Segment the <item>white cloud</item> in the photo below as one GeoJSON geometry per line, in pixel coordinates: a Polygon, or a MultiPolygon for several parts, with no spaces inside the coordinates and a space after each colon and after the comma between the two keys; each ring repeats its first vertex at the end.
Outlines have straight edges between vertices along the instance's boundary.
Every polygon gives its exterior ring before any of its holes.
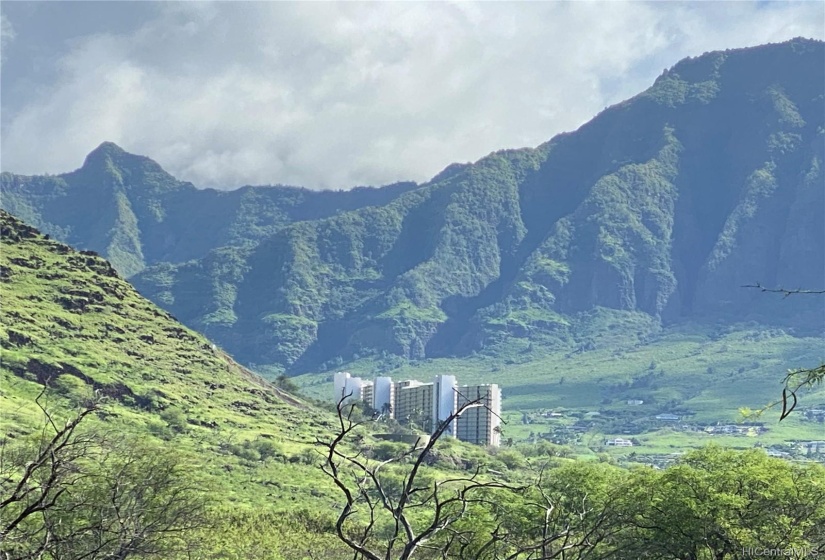
{"type": "Polygon", "coordinates": [[[559,132],[576,128],[604,107],[645,89],[662,70],[687,55],[803,36],[823,37],[821,3],[786,3],[765,6],[749,3],[480,3],[167,3],[157,16],[130,34],[96,34],[75,42],[60,62],[59,78],[4,121],[2,156],[4,169],[27,173],[60,172],[77,167],[89,150],[106,139],[157,160],[173,174],[201,186],[235,187],[244,184],[282,183],[338,188],[408,179],[425,180],[452,162],[474,160],[496,149],[537,145],[559,132]]]}
{"type": "Polygon", "coordinates": [[[15,30],[4,13],[0,13],[0,59],[5,58],[5,53],[2,52],[12,40],[13,41],[16,35],[15,30]]]}

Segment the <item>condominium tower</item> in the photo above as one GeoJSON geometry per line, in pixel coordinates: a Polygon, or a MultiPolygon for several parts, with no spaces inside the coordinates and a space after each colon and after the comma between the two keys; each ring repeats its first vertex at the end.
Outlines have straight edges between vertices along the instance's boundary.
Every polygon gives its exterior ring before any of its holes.
{"type": "Polygon", "coordinates": [[[496,446],[500,445],[500,430],[501,392],[497,384],[458,386],[456,377],[451,375],[437,375],[431,383],[425,383],[415,380],[407,380],[393,383],[391,377],[379,377],[372,381],[366,381],[358,377],[352,377],[348,372],[337,372],[334,377],[334,389],[337,402],[343,398],[361,401],[373,408],[376,413],[397,419],[401,423],[432,433],[461,407],[471,402],[478,401],[474,406],[467,407],[444,431],[444,435],[454,437],[474,444],[496,446]]]}

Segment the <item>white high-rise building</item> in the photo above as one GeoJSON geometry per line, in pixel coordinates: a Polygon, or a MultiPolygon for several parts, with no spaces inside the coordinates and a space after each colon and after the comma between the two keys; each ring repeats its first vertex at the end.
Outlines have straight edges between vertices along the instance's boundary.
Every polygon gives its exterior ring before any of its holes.
{"type": "Polygon", "coordinates": [[[362,380],[361,385],[360,400],[368,406],[371,407],[373,406],[374,398],[374,384],[370,381],[366,381],[362,380]]]}
{"type": "Polygon", "coordinates": [[[351,374],[348,372],[343,372],[339,371],[334,374],[334,388],[333,397],[336,403],[340,402],[345,393],[344,392],[346,386],[347,380],[351,378],[351,374]]]}
{"type": "MultiPolygon", "coordinates": [[[[433,387],[432,413],[433,423],[433,432],[444,421],[449,417],[456,412],[457,394],[456,392],[457,384],[455,376],[449,375],[439,375],[434,378],[433,387]]],[[[451,436],[456,436],[456,426],[454,420],[444,433],[451,436]]]]}
{"type": "Polygon", "coordinates": [[[349,372],[336,372],[334,376],[334,384],[335,398],[336,402],[340,402],[343,397],[346,401],[355,400],[361,401],[366,399],[368,404],[372,405],[372,389],[373,383],[369,381],[365,381],[359,377],[352,377],[349,372]]]}
{"type": "Polygon", "coordinates": [[[343,397],[363,401],[379,413],[386,414],[402,423],[407,423],[431,433],[444,421],[456,412],[463,404],[478,400],[477,405],[467,408],[443,433],[448,436],[456,437],[460,440],[481,445],[498,446],[500,442],[501,404],[501,392],[498,384],[490,384],[458,387],[456,377],[451,375],[437,375],[431,383],[424,383],[414,380],[407,380],[394,383],[390,377],[377,377],[374,381],[366,381],[347,372],[337,372],[334,376],[334,392],[336,403],[343,397]]]}
{"type": "Polygon", "coordinates": [[[381,414],[385,414],[389,417],[393,419],[395,406],[394,401],[394,385],[390,377],[376,377],[374,381],[373,396],[373,401],[372,405],[375,410],[381,414]]]}
{"type": "Polygon", "coordinates": [[[501,392],[498,384],[487,384],[472,386],[462,386],[458,388],[458,406],[478,400],[480,405],[471,407],[464,410],[457,421],[456,435],[459,440],[486,446],[500,446],[501,404],[501,392]]]}
{"type": "Polygon", "coordinates": [[[394,416],[400,423],[415,424],[419,429],[432,430],[432,414],[433,384],[420,382],[415,380],[407,380],[394,383],[394,416]]]}

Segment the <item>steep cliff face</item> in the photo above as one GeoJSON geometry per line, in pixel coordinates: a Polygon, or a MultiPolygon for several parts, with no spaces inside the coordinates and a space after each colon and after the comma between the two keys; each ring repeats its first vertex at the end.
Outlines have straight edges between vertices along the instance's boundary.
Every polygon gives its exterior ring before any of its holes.
{"type": "Polygon", "coordinates": [[[73,245],[94,250],[107,256],[125,276],[134,274],[145,266],[144,247],[148,248],[144,237],[156,238],[161,236],[157,230],[167,217],[162,200],[196,190],[193,186],[176,180],[148,158],[128,154],[112,143],[104,143],[89,155],[80,169],[63,175],[44,177],[28,177],[4,173],[0,181],[3,208],[62,240],[73,245]],[[141,227],[155,230],[152,234],[142,231],[141,227]]]}
{"type": "Polygon", "coordinates": [[[823,308],[815,302],[784,302],[779,307],[774,300],[741,286],[756,283],[789,286],[825,286],[825,228],[820,218],[825,190],[820,168],[823,156],[823,69],[823,43],[798,41],[786,44],[707,55],[682,62],[658,79],[650,90],[602,114],[574,134],[580,145],[569,149],[572,137],[559,137],[548,145],[549,155],[534,179],[522,186],[522,214],[535,210],[537,200],[552,213],[551,203],[586,192],[574,210],[557,219],[534,219],[526,238],[550,226],[519,270],[504,299],[476,313],[475,329],[510,323],[513,331],[529,331],[541,323],[564,324],[558,316],[600,307],[645,313],[668,322],[702,318],[781,320],[795,317],[798,325],[821,330],[823,308]],[[596,154],[592,160],[575,162],[576,171],[561,172],[570,151],[596,154]],[[553,192],[561,182],[566,193],[553,192]]]}
{"type": "MultiPolygon", "coordinates": [[[[822,331],[824,307],[808,300],[778,300],[741,287],[747,283],[825,288],[825,181],[821,169],[825,152],[825,48],[821,42],[797,40],[782,44],[709,54],[680,62],[639,96],[606,110],[575,132],[561,135],[538,148],[497,152],[471,165],[451,165],[429,183],[414,189],[398,187],[383,201],[313,220],[295,210],[288,219],[305,218],[298,223],[272,220],[245,231],[235,212],[233,237],[212,232],[208,242],[232,238],[236,247],[215,248],[204,258],[180,264],[180,260],[148,268],[132,279],[139,290],[188,324],[209,334],[244,362],[302,371],[367,354],[395,354],[412,359],[461,354],[520,338],[550,344],[588,343],[586,332],[648,330],[677,321],[755,321],[791,325],[800,330],[822,331]]],[[[128,198],[139,223],[143,215],[128,198]]],[[[368,194],[377,202],[383,189],[368,194]]],[[[128,223],[126,208],[117,220],[128,223]]]]}

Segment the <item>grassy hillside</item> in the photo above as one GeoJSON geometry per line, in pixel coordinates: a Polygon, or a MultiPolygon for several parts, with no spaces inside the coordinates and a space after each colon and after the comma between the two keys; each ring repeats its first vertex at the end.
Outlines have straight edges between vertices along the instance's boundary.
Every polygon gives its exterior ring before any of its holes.
{"type": "MultiPolygon", "coordinates": [[[[104,259],[88,251],[77,251],[42,234],[6,212],[0,213],[0,446],[3,452],[37,439],[48,422],[35,402],[36,397],[60,425],[94,399],[102,399],[102,410],[86,422],[83,433],[104,434],[104,439],[127,436],[142,448],[177,457],[188,464],[199,490],[208,495],[210,505],[207,529],[195,535],[201,558],[295,560],[311,557],[348,558],[334,532],[334,522],[342,497],[319,467],[322,457],[314,443],[331,439],[339,422],[331,410],[297,398],[240,366],[207,339],[181,325],[173,317],[139,295],[104,259]]],[[[429,470],[451,472],[470,461],[478,465],[488,456],[484,448],[446,441],[432,455],[439,462],[429,470]]],[[[370,432],[396,430],[396,425],[359,428],[355,432],[360,453],[397,453],[399,444],[377,443],[370,432]]]]}
{"type": "MultiPolygon", "coordinates": [[[[93,422],[100,429],[149,439],[154,445],[193,457],[199,472],[206,477],[220,506],[216,514],[241,524],[255,518],[273,525],[264,532],[274,539],[279,511],[326,511],[336,495],[315,465],[319,457],[309,446],[316,436],[331,433],[333,415],[298,400],[241,367],[205,338],[179,324],[167,313],[141,297],[104,259],[88,252],[78,252],[46,237],[3,211],[0,215],[2,246],[0,253],[0,429],[5,443],[24,440],[41,430],[45,420],[33,401],[47,382],[50,388],[42,402],[59,418],[71,418],[74,408],[96,392],[104,398],[104,415],[93,422]]],[[[268,540],[270,547],[289,539],[268,540]]],[[[236,544],[241,548],[245,540],[239,536],[236,544]]],[[[300,534],[300,523],[292,529],[300,534]]]]}

